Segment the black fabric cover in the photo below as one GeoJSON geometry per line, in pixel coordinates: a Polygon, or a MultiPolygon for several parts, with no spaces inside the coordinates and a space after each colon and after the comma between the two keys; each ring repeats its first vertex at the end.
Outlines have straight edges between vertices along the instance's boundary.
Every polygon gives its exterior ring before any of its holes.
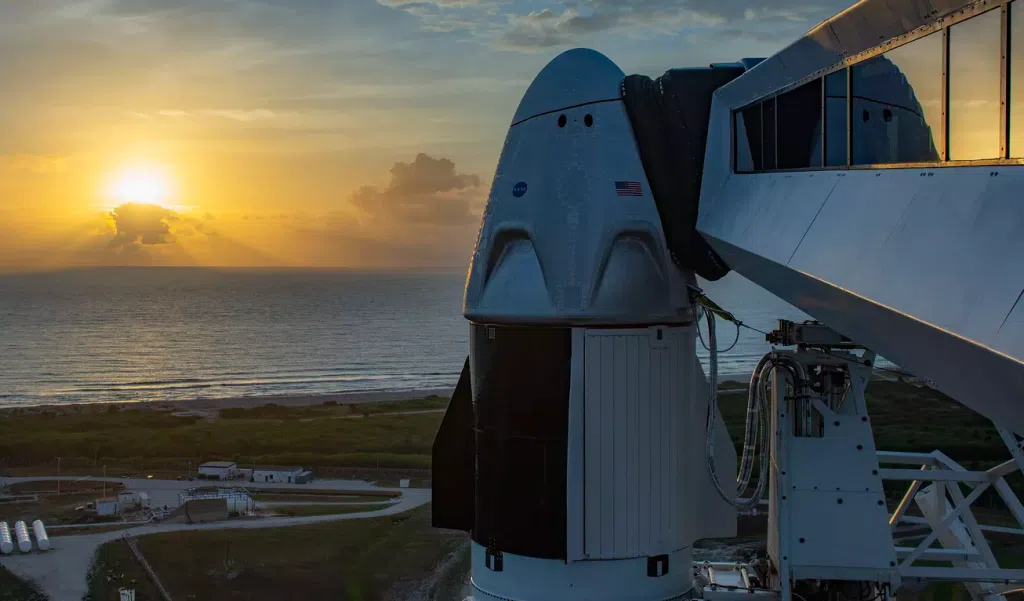
{"type": "Polygon", "coordinates": [[[434,441],[432,449],[432,523],[434,527],[459,530],[471,532],[474,522],[474,487],[476,448],[473,421],[473,405],[469,359],[467,358],[452,397],[434,441]]]}
{"type": "Polygon", "coordinates": [[[715,90],[743,73],[742,66],[699,69],[678,69],[668,71],[656,80],[640,75],[627,76],[622,82],[621,93],[633,130],[641,160],[659,212],[669,249],[678,267],[692,269],[706,280],[718,280],[729,272],[729,268],[696,230],[696,226],[712,96],[715,90]]]}
{"type": "Polygon", "coordinates": [[[474,325],[471,332],[471,367],[477,455],[473,540],[493,550],[536,558],[563,559],[567,558],[566,529],[566,467],[571,348],[571,330],[567,328],[541,328],[474,325]]]}

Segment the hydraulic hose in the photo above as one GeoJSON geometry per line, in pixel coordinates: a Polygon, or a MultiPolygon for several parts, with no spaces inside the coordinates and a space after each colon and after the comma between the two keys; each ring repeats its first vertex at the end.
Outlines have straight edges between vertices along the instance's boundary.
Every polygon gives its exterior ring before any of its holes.
{"type": "Polygon", "coordinates": [[[718,477],[714,460],[714,440],[717,414],[718,355],[714,313],[706,307],[702,309],[708,325],[710,358],[709,365],[710,387],[706,426],[706,459],[709,475],[716,490],[722,499],[739,509],[749,509],[757,507],[763,499],[767,484],[770,459],[770,406],[766,389],[773,370],[781,369],[789,373],[798,399],[805,399],[808,395],[806,370],[799,362],[789,357],[770,352],[760,359],[751,375],[748,397],[742,452],[736,480],[736,493],[730,494],[723,489],[718,477]],[[750,497],[742,497],[749,486],[755,458],[759,461],[757,485],[750,497]]]}

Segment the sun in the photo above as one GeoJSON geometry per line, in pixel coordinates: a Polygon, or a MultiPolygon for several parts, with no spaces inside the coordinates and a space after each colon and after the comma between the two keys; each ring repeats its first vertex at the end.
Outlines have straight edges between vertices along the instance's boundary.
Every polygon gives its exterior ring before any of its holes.
{"type": "Polygon", "coordinates": [[[160,165],[148,163],[135,163],[122,166],[112,173],[107,183],[104,195],[108,201],[118,205],[132,203],[157,205],[169,209],[179,208],[171,202],[174,195],[173,180],[168,169],[160,165]]]}

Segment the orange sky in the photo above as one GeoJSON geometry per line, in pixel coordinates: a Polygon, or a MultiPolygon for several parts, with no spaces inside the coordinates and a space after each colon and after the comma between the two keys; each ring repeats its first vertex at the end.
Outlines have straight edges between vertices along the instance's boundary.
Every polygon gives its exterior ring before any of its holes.
{"type": "Polygon", "coordinates": [[[612,0],[415,0],[32,0],[0,3],[0,272],[99,265],[151,265],[285,266],[465,269],[508,123],[531,78],[560,50],[583,44],[604,51],[627,71],[656,75],[670,67],[770,54],[820,19],[846,6],[850,0],[822,0],[810,9],[804,0],[780,0],[768,9],[755,0],[652,0],[624,5],[612,0]],[[136,164],[149,164],[164,172],[170,194],[158,201],[162,208],[123,206],[131,198],[110,193],[111,179],[136,164]]]}

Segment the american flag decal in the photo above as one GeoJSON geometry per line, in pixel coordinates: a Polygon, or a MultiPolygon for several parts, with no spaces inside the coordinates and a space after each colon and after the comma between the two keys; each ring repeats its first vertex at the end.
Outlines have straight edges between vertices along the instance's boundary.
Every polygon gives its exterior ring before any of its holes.
{"type": "Polygon", "coordinates": [[[643,196],[643,193],[640,182],[634,181],[616,181],[615,184],[616,192],[618,196],[622,196],[639,197],[643,196]]]}

